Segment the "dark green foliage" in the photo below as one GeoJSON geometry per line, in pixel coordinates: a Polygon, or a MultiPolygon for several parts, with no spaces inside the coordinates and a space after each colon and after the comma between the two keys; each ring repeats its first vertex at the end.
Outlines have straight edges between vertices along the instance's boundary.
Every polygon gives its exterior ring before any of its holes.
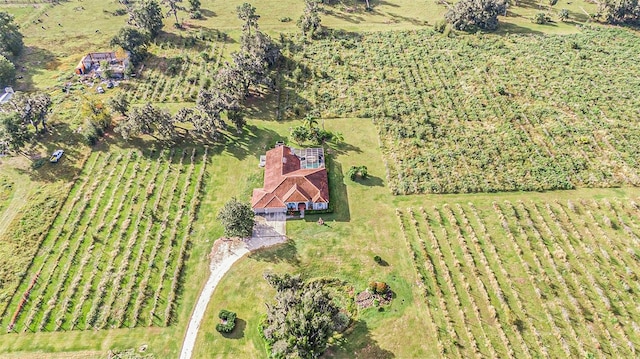
{"type": "Polygon", "coordinates": [[[135,107],[128,112],[127,116],[118,123],[114,130],[122,135],[125,140],[140,135],[150,135],[154,136],[158,135],[167,139],[172,139],[177,135],[174,123],[174,118],[166,111],[164,111],[148,103],[141,107],[135,107]]]}
{"type": "Polygon", "coordinates": [[[236,313],[223,309],[219,313],[218,317],[224,322],[216,324],[216,330],[221,333],[228,333],[232,332],[235,327],[236,321],[236,313]]]}
{"type": "Polygon", "coordinates": [[[384,263],[383,262],[382,258],[378,255],[375,255],[373,258],[376,263],[380,264],[384,263]]]}
{"type": "Polygon", "coordinates": [[[30,141],[32,136],[27,127],[18,114],[14,112],[6,113],[0,112],[0,146],[5,146],[14,151],[19,152],[30,141]]]}
{"type": "Polygon", "coordinates": [[[540,13],[535,14],[534,19],[533,17],[533,22],[537,24],[545,24],[550,21],[550,20],[545,13],[540,12],[540,13]]]}
{"type": "Polygon", "coordinates": [[[599,4],[599,12],[604,18],[607,23],[614,24],[628,23],[629,24],[638,24],[640,20],[640,2],[637,0],[605,0],[597,3],[599,4]]]}
{"type": "Polygon", "coordinates": [[[42,93],[35,93],[29,94],[17,93],[6,106],[6,110],[16,112],[20,117],[24,126],[31,124],[34,128],[36,132],[39,132],[39,126],[42,125],[42,130],[47,131],[46,124],[52,103],[49,95],[42,93]]]}
{"type": "Polygon", "coordinates": [[[149,36],[134,27],[125,27],[120,29],[118,33],[112,38],[111,43],[112,46],[119,46],[125,50],[130,52],[131,60],[132,64],[137,64],[143,59],[146,54],[147,47],[149,42],[149,36]]]}
{"type": "Polygon", "coordinates": [[[258,20],[260,16],[256,14],[256,8],[248,3],[244,3],[237,7],[236,10],[239,19],[243,20],[243,31],[247,32],[250,36],[251,32],[251,28],[258,29],[258,20]]]}
{"type": "Polygon", "coordinates": [[[316,31],[320,26],[321,20],[319,14],[319,6],[317,0],[305,0],[305,8],[303,14],[299,19],[297,23],[298,27],[301,29],[303,36],[307,36],[312,39],[316,31]]]}
{"type": "Polygon", "coordinates": [[[199,0],[188,0],[189,6],[188,10],[192,13],[199,12],[201,7],[201,1],[199,0]]]}
{"type": "MultiPolygon", "coordinates": [[[[14,82],[16,71],[14,64],[1,54],[0,55],[0,86],[10,84],[14,82]]],[[[0,88],[0,91],[3,91],[3,88],[0,88]]]]}
{"type": "Polygon", "coordinates": [[[444,33],[445,29],[446,29],[447,23],[445,20],[440,20],[434,23],[434,29],[436,32],[443,33],[444,33]]]}
{"type": "Polygon", "coordinates": [[[18,56],[21,52],[24,45],[23,40],[23,36],[19,31],[19,27],[14,21],[14,17],[8,13],[0,10],[0,55],[7,57],[11,57],[18,56]]]}
{"type": "Polygon", "coordinates": [[[154,0],[143,0],[133,7],[130,14],[131,20],[135,25],[137,27],[147,32],[152,39],[158,35],[163,26],[163,17],[162,10],[158,2],[154,0]]]}
{"type": "Polygon", "coordinates": [[[85,143],[89,146],[94,146],[102,135],[99,130],[92,121],[86,119],[84,122],[81,133],[83,137],[85,143]]]}
{"type": "Polygon", "coordinates": [[[559,13],[559,16],[560,20],[564,22],[565,21],[569,19],[569,11],[566,9],[561,9],[559,13]]]}
{"type": "Polygon", "coordinates": [[[348,171],[347,173],[347,177],[354,181],[358,178],[365,179],[368,177],[368,170],[366,166],[362,165],[360,166],[351,166],[348,171]]]}
{"type": "Polygon", "coordinates": [[[124,116],[128,112],[130,104],[127,98],[123,92],[118,92],[115,96],[111,97],[107,102],[107,104],[112,111],[117,112],[124,116]]]}
{"type": "Polygon", "coordinates": [[[218,213],[217,218],[222,224],[224,226],[225,236],[230,237],[239,237],[244,238],[251,237],[254,223],[254,213],[249,204],[239,201],[234,197],[229,201],[228,201],[218,213]]]}
{"type": "Polygon", "coordinates": [[[276,289],[275,303],[267,304],[267,317],[262,330],[264,336],[271,349],[271,356],[279,358],[318,358],[326,349],[335,338],[339,336],[338,331],[345,329],[349,321],[342,316],[339,309],[329,294],[325,284],[319,281],[306,283],[297,276],[292,276],[285,274],[281,276],[275,275],[264,275],[268,283],[276,289]]]}
{"type": "Polygon", "coordinates": [[[473,31],[477,29],[488,30],[495,30],[498,26],[498,16],[504,14],[506,7],[506,3],[502,0],[461,0],[445,14],[445,18],[455,29],[465,31],[473,31]]]}

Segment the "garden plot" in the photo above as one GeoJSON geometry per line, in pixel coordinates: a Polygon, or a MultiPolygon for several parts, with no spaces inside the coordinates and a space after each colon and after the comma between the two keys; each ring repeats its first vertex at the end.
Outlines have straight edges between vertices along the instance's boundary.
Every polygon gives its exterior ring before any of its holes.
{"type": "Polygon", "coordinates": [[[636,304],[640,299],[638,282],[640,246],[640,207],[636,200],[617,199],[589,200],[574,199],[566,201],[508,201],[479,204],[447,204],[426,208],[397,209],[404,238],[414,260],[414,265],[434,324],[438,329],[438,348],[446,357],[588,357],[593,356],[636,357],[640,348],[640,312],[636,304]]]}
{"type": "Polygon", "coordinates": [[[175,149],[162,151],[147,156],[136,150],[92,153],[57,217],[49,219],[53,222],[34,259],[1,317],[2,327],[11,332],[77,330],[146,326],[166,326],[171,324],[180,287],[182,273],[189,246],[189,236],[199,203],[207,158],[206,149],[175,149]]]}
{"type": "Polygon", "coordinates": [[[640,65],[635,59],[639,43],[636,33],[618,29],[588,28],[581,34],[545,37],[514,35],[499,37],[482,35],[451,39],[429,30],[348,35],[339,40],[313,42],[294,53],[281,75],[278,98],[279,113],[293,117],[302,117],[307,110],[316,109],[325,117],[371,117],[377,125],[387,161],[389,182],[395,194],[424,193],[452,193],[568,189],[576,187],[610,187],[640,184],[639,168],[640,154],[637,150],[640,133],[637,123],[640,94],[639,80],[626,74],[640,71],[640,65]]]}

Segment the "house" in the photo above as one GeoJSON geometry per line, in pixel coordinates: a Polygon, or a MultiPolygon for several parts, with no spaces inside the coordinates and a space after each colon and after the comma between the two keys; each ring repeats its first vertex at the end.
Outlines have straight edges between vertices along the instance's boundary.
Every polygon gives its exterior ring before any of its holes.
{"type": "Polygon", "coordinates": [[[14,89],[13,91],[12,87],[7,87],[4,89],[4,93],[1,95],[0,96],[0,105],[6,103],[10,101],[14,94],[14,89]]]}
{"type": "Polygon", "coordinates": [[[109,65],[109,69],[111,73],[112,77],[124,77],[125,70],[129,65],[129,55],[126,51],[124,54],[119,54],[115,52],[96,52],[88,54],[82,58],[75,69],[75,73],[79,75],[89,74],[92,71],[102,71],[105,69],[100,69],[100,64],[106,61],[109,65]]]}
{"type": "Polygon", "coordinates": [[[251,203],[254,213],[259,214],[297,212],[304,216],[304,210],[328,210],[329,198],[328,178],[325,163],[324,150],[321,148],[295,149],[280,143],[276,147],[266,152],[264,187],[254,189],[251,203]]]}

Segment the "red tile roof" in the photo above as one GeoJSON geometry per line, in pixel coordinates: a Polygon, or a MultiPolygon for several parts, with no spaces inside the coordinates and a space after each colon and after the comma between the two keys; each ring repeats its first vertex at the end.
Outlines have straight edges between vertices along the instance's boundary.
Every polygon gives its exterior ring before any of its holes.
{"type": "Polygon", "coordinates": [[[329,203],[328,181],[326,168],[322,167],[314,169],[300,169],[300,160],[288,146],[280,146],[266,152],[266,158],[264,184],[264,189],[254,189],[252,199],[252,208],[286,208],[285,202],[304,202],[329,203]]]}

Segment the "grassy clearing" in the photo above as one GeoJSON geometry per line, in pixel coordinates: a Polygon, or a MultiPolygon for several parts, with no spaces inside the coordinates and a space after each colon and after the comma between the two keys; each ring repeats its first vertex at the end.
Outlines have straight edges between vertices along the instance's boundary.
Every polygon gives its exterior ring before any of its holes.
{"type": "Polygon", "coordinates": [[[373,118],[378,125],[389,169],[388,178],[394,193],[453,193],[564,189],[579,187],[607,187],[639,184],[637,141],[640,135],[634,121],[639,96],[633,91],[638,88],[622,69],[637,68],[630,54],[637,45],[638,35],[629,30],[592,28],[580,34],[561,36],[470,36],[463,39],[451,39],[429,31],[393,32],[346,36],[343,40],[317,41],[291,54],[293,59],[284,67],[278,103],[278,113],[291,116],[315,108],[327,117],[356,116],[373,118]],[[593,64],[606,64],[602,69],[593,64]]]}
{"type": "MultiPolygon", "coordinates": [[[[414,285],[416,279],[411,270],[409,252],[398,246],[397,220],[393,216],[392,196],[384,185],[384,167],[378,147],[375,127],[366,119],[325,120],[326,129],[344,133],[346,143],[330,149],[331,155],[328,165],[332,198],[336,212],[321,216],[327,225],[319,227],[316,223],[318,216],[307,216],[306,220],[288,221],[287,232],[291,240],[287,245],[253,254],[243,259],[227,274],[214,294],[199,334],[194,356],[198,358],[223,357],[234,354],[249,357],[265,357],[264,347],[256,329],[260,316],[265,312],[264,305],[274,293],[261,276],[266,271],[300,273],[307,278],[324,277],[337,277],[353,286],[354,294],[365,289],[371,280],[380,280],[388,282],[397,297],[383,313],[370,308],[359,313],[344,347],[332,350],[331,357],[353,357],[355,352],[358,356],[371,357],[393,353],[399,357],[426,357],[437,355],[437,350],[422,344],[426,337],[435,339],[433,331],[428,326],[420,293],[414,285]],[[218,312],[222,307],[237,312],[239,320],[238,330],[226,339],[214,330],[218,312]],[[342,178],[346,167],[365,164],[368,168],[371,178],[363,182],[355,182],[342,178]],[[377,265],[372,258],[378,254],[390,265],[385,267],[377,265]],[[421,336],[409,336],[402,334],[410,331],[419,332],[421,336]]],[[[282,134],[297,123],[290,122],[278,123],[257,121],[282,134]]],[[[257,178],[260,186],[262,170],[257,167],[257,157],[251,159],[251,167],[246,170],[248,178],[257,178]]],[[[244,197],[248,198],[251,188],[241,188],[244,197]]]]}

